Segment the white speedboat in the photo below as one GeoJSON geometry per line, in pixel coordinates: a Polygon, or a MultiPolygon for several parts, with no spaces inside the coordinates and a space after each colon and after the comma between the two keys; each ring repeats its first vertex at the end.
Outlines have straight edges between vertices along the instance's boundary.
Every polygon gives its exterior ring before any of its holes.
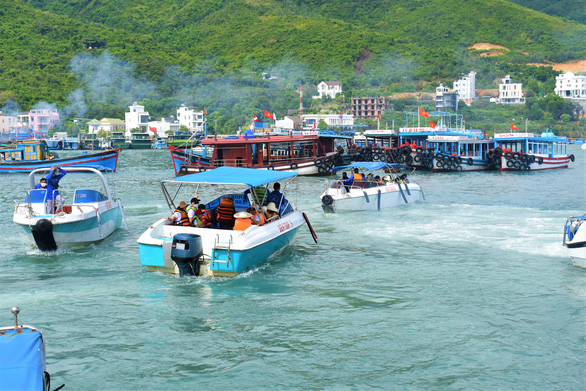
{"type": "Polygon", "coordinates": [[[357,168],[368,171],[383,170],[388,173],[381,181],[372,180],[354,181],[350,184],[346,184],[341,180],[336,180],[331,183],[320,196],[322,207],[325,212],[353,211],[362,210],[378,210],[423,200],[424,193],[418,184],[401,180],[397,171],[402,168],[408,169],[410,167],[394,163],[374,162],[356,162],[349,165],[334,167],[331,171],[336,172],[341,170],[357,168]]]}
{"type": "Polygon", "coordinates": [[[569,217],[566,222],[564,231],[563,244],[567,247],[569,255],[574,265],[586,268],[586,212],[584,215],[575,217],[569,217]]]}
{"type": "MultiPolygon", "coordinates": [[[[173,179],[162,181],[163,193],[171,211],[175,210],[176,200],[181,189],[184,185],[202,196],[200,185],[204,185],[206,194],[214,193],[219,196],[205,206],[211,217],[213,225],[209,228],[175,225],[166,218],[162,218],[152,224],[138,239],[139,253],[141,264],[153,270],[183,275],[187,274],[232,277],[248,270],[265,261],[288,245],[302,225],[309,222],[305,214],[297,210],[295,206],[283,197],[278,207],[280,218],[260,226],[252,225],[242,231],[218,228],[216,221],[216,209],[223,197],[228,196],[233,199],[236,212],[246,211],[251,205],[262,205],[262,199],[259,199],[259,187],[263,194],[270,183],[289,181],[298,174],[292,172],[224,166],[208,171],[180,176],[173,179]]],[[[281,188],[286,190],[287,184],[281,188]]]]}
{"type": "Polygon", "coordinates": [[[46,359],[44,339],[40,331],[36,327],[25,325],[18,325],[18,315],[21,310],[17,307],[12,307],[11,311],[15,318],[15,322],[14,326],[0,327],[0,390],[41,390],[46,391],[50,390],[50,376],[46,369],[46,359]]]}
{"type": "MultiPolygon", "coordinates": [[[[108,184],[104,176],[98,169],[89,167],[72,167],[67,169],[67,175],[84,175],[91,174],[97,176],[100,181],[84,181],[84,187],[74,190],[72,203],[64,205],[60,213],[55,213],[55,197],[47,200],[47,189],[35,189],[35,174],[41,173],[45,174],[51,170],[47,168],[33,170],[29,175],[30,187],[23,202],[17,204],[12,220],[41,251],[53,251],[62,246],[76,245],[98,241],[107,237],[120,227],[123,221],[126,225],[122,204],[120,199],[112,197],[108,184]],[[89,188],[88,184],[95,184],[103,193],[95,189],[89,188]]],[[[68,189],[66,184],[68,177],[65,177],[59,190],[63,194],[63,188],[68,189]]]]}

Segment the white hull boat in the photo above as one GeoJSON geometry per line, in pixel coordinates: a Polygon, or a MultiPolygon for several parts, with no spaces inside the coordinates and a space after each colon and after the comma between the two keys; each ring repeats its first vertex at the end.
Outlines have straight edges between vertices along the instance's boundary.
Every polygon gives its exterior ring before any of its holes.
{"type": "Polygon", "coordinates": [[[574,217],[569,217],[566,222],[564,232],[563,244],[567,247],[570,258],[575,266],[586,268],[586,213],[585,215],[574,217]]]}
{"type": "MultiPolygon", "coordinates": [[[[400,180],[397,174],[393,174],[386,177],[386,181],[379,182],[373,181],[355,181],[351,184],[346,184],[341,180],[335,180],[320,196],[322,208],[325,212],[336,212],[369,210],[376,211],[424,200],[424,194],[420,186],[416,183],[407,183],[400,180]]],[[[375,162],[357,162],[346,166],[335,167],[334,171],[358,167],[367,170],[393,170],[409,167],[391,163],[375,162]]]]}
{"type": "Polygon", "coordinates": [[[164,218],[153,223],[138,239],[140,262],[151,270],[183,275],[188,274],[215,277],[232,277],[250,270],[278,253],[289,244],[301,226],[307,223],[316,241],[316,237],[305,214],[297,210],[295,206],[283,197],[283,204],[277,206],[280,218],[262,225],[252,225],[244,230],[220,229],[216,222],[216,207],[225,196],[233,198],[236,212],[246,211],[251,205],[262,205],[263,200],[259,200],[255,189],[273,182],[286,180],[295,177],[295,173],[290,172],[234,167],[222,167],[200,173],[184,175],[162,182],[163,193],[172,211],[175,207],[175,199],[183,185],[197,185],[195,191],[199,193],[199,185],[208,185],[211,192],[217,184],[223,188],[236,187],[244,190],[237,193],[224,194],[205,205],[212,218],[212,225],[208,228],[176,225],[164,218]],[[166,186],[178,185],[178,190],[169,193],[166,186]]]}
{"type": "Polygon", "coordinates": [[[101,182],[101,189],[105,194],[97,190],[85,188],[74,190],[73,203],[64,205],[61,212],[55,213],[55,199],[47,200],[47,189],[35,189],[34,173],[46,173],[48,169],[36,169],[29,175],[30,183],[30,189],[23,203],[17,204],[12,220],[41,251],[53,251],[62,246],[74,246],[98,241],[107,237],[120,227],[123,221],[126,226],[122,204],[120,199],[112,197],[108,184],[103,174],[97,169],[87,167],[67,168],[67,174],[94,173],[101,182]]]}

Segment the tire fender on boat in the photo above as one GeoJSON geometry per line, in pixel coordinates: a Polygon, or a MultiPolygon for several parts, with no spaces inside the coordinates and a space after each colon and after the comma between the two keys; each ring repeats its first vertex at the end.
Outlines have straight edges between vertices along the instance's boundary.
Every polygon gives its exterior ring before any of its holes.
{"type": "Polygon", "coordinates": [[[540,156],[538,160],[538,162],[540,165],[543,164],[543,157],[540,156]]]}
{"type": "Polygon", "coordinates": [[[267,167],[267,170],[274,170],[274,166],[270,165],[267,167]]]}
{"type": "Polygon", "coordinates": [[[470,166],[474,165],[473,164],[473,160],[472,158],[468,158],[467,160],[467,164],[470,166]]]}
{"type": "Polygon", "coordinates": [[[57,245],[54,238],[53,233],[53,224],[50,220],[46,219],[39,219],[32,230],[33,237],[38,248],[42,251],[53,251],[57,250],[57,245]]]}
{"type": "Polygon", "coordinates": [[[297,163],[293,162],[292,164],[291,162],[290,168],[294,170],[298,168],[298,167],[297,163]]]}
{"type": "Polygon", "coordinates": [[[333,198],[329,195],[327,194],[323,196],[321,200],[323,205],[329,206],[330,205],[333,203],[333,198]]]}
{"type": "Polygon", "coordinates": [[[184,173],[188,172],[187,171],[187,168],[185,166],[181,166],[179,170],[179,172],[184,173]]]}
{"type": "Polygon", "coordinates": [[[572,162],[576,161],[575,160],[575,157],[572,153],[569,157],[572,162]]]}

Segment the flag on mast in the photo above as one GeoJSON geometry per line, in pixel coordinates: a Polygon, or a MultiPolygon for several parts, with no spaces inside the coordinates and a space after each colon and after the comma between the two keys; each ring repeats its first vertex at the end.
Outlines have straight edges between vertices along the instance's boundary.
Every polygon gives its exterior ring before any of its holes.
{"type": "Polygon", "coordinates": [[[254,122],[260,122],[257,116],[255,115],[253,115],[253,118],[254,122]]]}
{"type": "Polygon", "coordinates": [[[435,129],[436,125],[434,122],[430,121],[429,124],[432,129],[435,129]]]}
{"type": "Polygon", "coordinates": [[[518,130],[518,129],[512,122],[511,125],[511,130],[518,130]]]}
{"type": "Polygon", "coordinates": [[[205,107],[204,108],[203,110],[205,115],[209,114],[208,113],[205,107]]]}
{"type": "Polygon", "coordinates": [[[429,118],[429,113],[424,110],[420,108],[418,108],[418,115],[421,116],[429,118]]]}
{"type": "Polygon", "coordinates": [[[269,112],[268,112],[265,108],[264,113],[265,118],[274,119],[273,116],[273,114],[269,112]]]}

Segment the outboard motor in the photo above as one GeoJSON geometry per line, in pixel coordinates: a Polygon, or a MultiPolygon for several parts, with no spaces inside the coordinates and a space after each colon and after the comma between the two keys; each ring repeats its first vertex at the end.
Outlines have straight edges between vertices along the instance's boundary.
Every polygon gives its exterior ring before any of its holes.
{"type": "Polygon", "coordinates": [[[199,258],[203,253],[201,236],[192,234],[177,234],[173,237],[171,253],[171,258],[178,266],[180,277],[187,275],[199,275],[199,258]]]}
{"type": "Polygon", "coordinates": [[[40,219],[31,230],[34,239],[36,244],[41,251],[57,251],[57,246],[53,234],[53,225],[51,221],[47,219],[40,219]]]}

